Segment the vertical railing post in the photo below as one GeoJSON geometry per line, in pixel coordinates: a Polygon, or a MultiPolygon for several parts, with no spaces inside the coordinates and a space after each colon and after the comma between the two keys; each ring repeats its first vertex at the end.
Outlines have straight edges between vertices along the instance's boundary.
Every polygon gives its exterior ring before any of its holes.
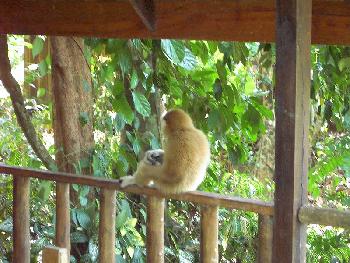
{"type": "Polygon", "coordinates": [[[156,197],[150,195],[147,199],[147,262],[158,263],[164,263],[164,217],[165,199],[156,197]]]}
{"type": "Polygon", "coordinates": [[[68,253],[66,248],[61,248],[49,246],[43,249],[42,258],[42,263],[69,263],[67,253],[68,255],[68,253]]]}
{"type": "Polygon", "coordinates": [[[57,181],[56,186],[56,241],[55,243],[57,247],[66,248],[67,250],[67,256],[69,260],[70,254],[70,202],[69,189],[70,185],[65,183],[58,183],[57,181]]]}
{"type": "Polygon", "coordinates": [[[218,263],[218,206],[201,206],[201,242],[200,244],[201,248],[201,252],[200,256],[201,260],[201,263],[218,263]]]}
{"type": "Polygon", "coordinates": [[[258,225],[258,236],[259,240],[258,244],[258,262],[261,263],[271,263],[272,261],[272,248],[273,226],[273,219],[271,216],[263,215],[259,214],[258,225]]]}
{"type": "Polygon", "coordinates": [[[30,189],[30,178],[26,177],[14,176],[13,183],[13,263],[30,263],[30,213],[29,207],[30,189]]]}
{"type": "Polygon", "coordinates": [[[273,242],[273,262],[293,263],[306,261],[306,226],[301,224],[298,219],[298,210],[307,200],[307,181],[309,150],[308,146],[310,90],[311,67],[310,63],[312,0],[276,0],[276,82],[275,95],[276,99],[275,166],[275,181],[276,185],[273,242]]]}
{"type": "Polygon", "coordinates": [[[99,236],[99,263],[115,263],[115,232],[116,198],[116,191],[108,189],[101,189],[100,208],[99,236]]]}

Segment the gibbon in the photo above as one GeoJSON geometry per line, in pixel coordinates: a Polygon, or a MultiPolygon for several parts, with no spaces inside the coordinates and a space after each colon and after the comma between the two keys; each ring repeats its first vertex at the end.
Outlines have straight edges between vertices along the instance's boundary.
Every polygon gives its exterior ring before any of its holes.
{"type": "Polygon", "coordinates": [[[136,184],[142,186],[147,186],[151,184],[160,191],[165,194],[171,194],[197,190],[196,189],[204,179],[210,159],[210,149],[208,140],[204,133],[194,127],[191,117],[181,109],[174,109],[166,113],[162,119],[161,127],[163,143],[163,150],[153,150],[146,152],[145,156],[139,163],[136,171],[133,176],[126,176],[121,178],[121,187],[125,187],[132,184],[136,184]]]}

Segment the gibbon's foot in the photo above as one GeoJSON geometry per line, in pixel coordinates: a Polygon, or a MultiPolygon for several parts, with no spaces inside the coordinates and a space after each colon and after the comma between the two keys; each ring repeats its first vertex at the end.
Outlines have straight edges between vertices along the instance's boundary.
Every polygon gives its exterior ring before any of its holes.
{"type": "Polygon", "coordinates": [[[135,179],[135,177],[130,175],[126,176],[125,176],[120,179],[119,178],[120,187],[123,188],[127,187],[127,186],[136,184],[135,179]]]}
{"type": "Polygon", "coordinates": [[[145,153],[145,156],[144,161],[148,164],[154,166],[158,166],[162,165],[164,157],[164,151],[161,149],[158,149],[154,150],[150,150],[145,153]]]}

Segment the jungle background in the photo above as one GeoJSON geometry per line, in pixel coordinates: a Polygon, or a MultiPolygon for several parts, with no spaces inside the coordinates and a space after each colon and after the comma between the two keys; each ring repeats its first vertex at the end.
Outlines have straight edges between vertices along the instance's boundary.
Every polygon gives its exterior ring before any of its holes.
{"type": "MultiPolygon", "coordinates": [[[[133,39],[129,40],[38,36],[2,36],[0,40],[0,161],[10,165],[63,171],[100,177],[117,178],[132,173],[145,150],[161,148],[159,119],[164,110],[179,107],[189,112],[196,126],[207,134],[211,144],[212,159],[206,178],[198,190],[264,200],[273,200],[274,184],[274,80],[275,48],[273,44],[202,41],[152,40],[133,39]]],[[[311,150],[308,191],[309,202],[314,206],[350,209],[350,78],[350,48],[338,46],[312,46],[312,70],[310,136],[311,150]]],[[[99,190],[74,184],[71,188],[71,262],[98,262],[98,224],[99,190]]],[[[199,262],[200,217],[198,205],[177,201],[168,201],[165,213],[165,262],[199,262]]],[[[120,262],[145,262],[146,215],[144,197],[117,193],[116,240],[116,259],[120,262]]],[[[258,217],[253,213],[219,209],[219,246],[220,262],[256,262],[258,217]]],[[[53,241],[55,230],[55,183],[31,179],[31,244],[32,262],[38,262],[42,248],[53,241]]],[[[345,229],[310,225],[307,230],[307,262],[350,262],[350,231],[345,229]]],[[[12,246],[12,177],[0,175],[0,262],[11,262],[12,246]]]]}

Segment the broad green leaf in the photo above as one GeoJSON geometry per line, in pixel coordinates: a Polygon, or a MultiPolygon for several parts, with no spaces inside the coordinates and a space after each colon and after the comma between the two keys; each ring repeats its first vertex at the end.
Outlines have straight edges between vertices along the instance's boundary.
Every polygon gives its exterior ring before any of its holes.
{"type": "Polygon", "coordinates": [[[338,65],[340,71],[342,71],[346,68],[350,68],[350,57],[345,57],[347,58],[343,58],[339,60],[338,65]]]}
{"type": "Polygon", "coordinates": [[[147,99],[143,94],[136,91],[135,90],[132,94],[133,100],[135,107],[136,111],[140,113],[143,117],[147,117],[150,115],[151,111],[151,107],[147,99]]]}
{"type": "Polygon", "coordinates": [[[77,232],[72,232],[70,238],[72,243],[84,243],[88,241],[88,238],[84,233],[76,231],[77,232]]]}
{"type": "Polygon", "coordinates": [[[79,210],[75,211],[77,212],[76,217],[77,215],[77,219],[81,227],[83,227],[83,228],[88,230],[90,226],[91,220],[88,214],[83,211],[79,210]]]}
{"type": "Polygon", "coordinates": [[[39,98],[44,97],[46,93],[46,89],[44,88],[39,88],[37,91],[37,97],[39,98]]]}
{"type": "Polygon", "coordinates": [[[48,72],[48,67],[45,60],[42,60],[39,64],[39,71],[40,77],[44,77],[48,72]]]}
{"type": "Polygon", "coordinates": [[[36,36],[33,42],[32,49],[32,55],[34,59],[38,54],[40,54],[42,51],[44,46],[44,42],[42,38],[40,36],[36,36]]]}
{"type": "Polygon", "coordinates": [[[161,46],[163,51],[168,59],[173,63],[177,65],[182,62],[185,57],[185,47],[182,41],[172,40],[164,39],[166,40],[161,40],[161,46]]]}
{"type": "Polygon", "coordinates": [[[138,79],[137,71],[135,70],[134,70],[131,77],[130,83],[130,87],[131,89],[135,89],[137,85],[139,80],[138,79]]]}
{"type": "Polygon", "coordinates": [[[123,95],[121,95],[119,96],[113,100],[113,104],[112,102],[113,107],[117,113],[119,113],[128,124],[131,124],[134,119],[134,114],[125,96],[123,95]]]}
{"type": "Polygon", "coordinates": [[[124,209],[122,209],[118,214],[116,218],[116,228],[119,229],[124,225],[128,218],[127,211],[124,209]]]}

